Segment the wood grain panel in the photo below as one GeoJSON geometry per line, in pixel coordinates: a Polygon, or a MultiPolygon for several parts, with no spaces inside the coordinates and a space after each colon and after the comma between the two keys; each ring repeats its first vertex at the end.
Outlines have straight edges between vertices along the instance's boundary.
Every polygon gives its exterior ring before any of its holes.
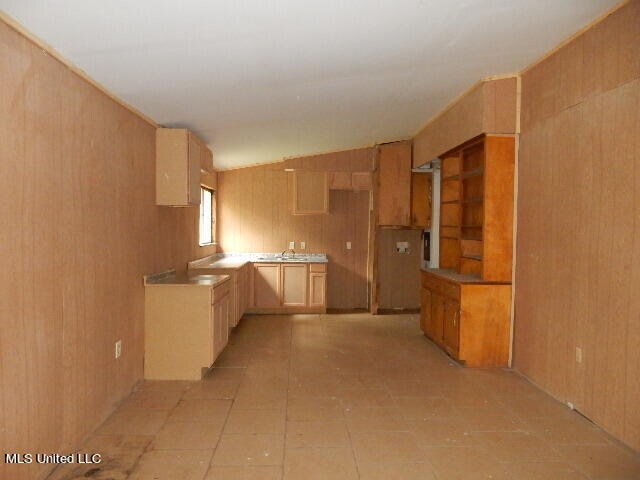
{"type": "Polygon", "coordinates": [[[640,2],[633,0],[523,74],[522,129],[519,157],[518,233],[515,302],[514,366],[542,387],[563,401],[571,401],[585,415],[635,449],[640,449],[640,414],[636,406],[640,393],[640,364],[637,346],[640,336],[640,299],[637,294],[640,269],[638,250],[640,243],[640,179],[640,69],[638,65],[640,2]],[[576,348],[582,348],[582,363],[576,361],[576,348]]]}
{"type": "MultiPolygon", "coordinates": [[[[327,307],[332,308],[367,308],[368,300],[367,270],[369,209],[369,191],[330,190],[329,195],[330,214],[308,216],[293,215],[292,206],[293,173],[284,171],[284,162],[273,164],[218,172],[219,191],[218,195],[220,248],[228,252],[280,252],[286,249],[290,241],[296,241],[296,252],[302,240],[306,243],[306,252],[325,252],[329,258],[327,281],[327,307]],[[352,250],[347,250],[346,241],[352,242],[352,250]]],[[[320,159],[335,169],[337,164],[330,155],[313,157],[317,163],[320,159]]],[[[362,171],[362,159],[369,157],[359,152],[355,157],[353,168],[362,171]]],[[[313,171],[322,171],[319,167],[314,170],[312,162],[302,159],[296,159],[313,171]]],[[[341,161],[350,158],[344,151],[335,156],[341,161]]],[[[341,163],[343,169],[350,167],[341,163]]]]}
{"type": "Polygon", "coordinates": [[[516,77],[502,79],[483,81],[478,84],[444,110],[415,135],[413,142],[413,166],[418,167],[428,162],[468,140],[483,133],[516,134],[517,81],[516,77]]]}
{"type": "Polygon", "coordinates": [[[420,304],[420,264],[421,254],[420,250],[422,241],[421,230],[389,229],[379,229],[377,233],[378,241],[378,296],[379,308],[387,309],[394,308],[418,308],[420,304]],[[396,251],[396,242],[408,242],[410,250],[409,254],[401,254],[396,251]]]}
{"type": "Polygon", "coordinates": [[[374,164],[375,148],[371,147],[355,149],[293,158],[288,158],[284,160],[284,168],[299,169],[309,171],[348,172],[365,172],[374,170],[374,164]]]}
{"type": "Polygon", "coordinates": [[[389,226],[410,226],[411,196],[411,155],[412,147],[410,142],[396,142],[380,145],[379,150],[378,166],[379,170],[378,183],[378,225],[389,226]]]}
{"type": "MultiPolygon", "coordinates": [[[[142,275],[169,268],[185,271],[187,260],[214,253],[215,247],[197,247],[198,208],[170,209],[155,206],[155,128],[97,89],[0,21],[0,85],[0,126],[4,134],[0,146],[3,169],[0,184],[1,207],[0,252],[6,274],[0,278],[2,327],[0,334],[0,443],[6,451],[63,452],[74,447],[104,419],[142,376],[144,303],[142,275]],[[120,338],[124,344],[121,359],[113,359],[114,342],[120,338]]],[[[44,478],[51,465],[7,465],[0,461],[0,478],[23,479],[44,478]]]]}

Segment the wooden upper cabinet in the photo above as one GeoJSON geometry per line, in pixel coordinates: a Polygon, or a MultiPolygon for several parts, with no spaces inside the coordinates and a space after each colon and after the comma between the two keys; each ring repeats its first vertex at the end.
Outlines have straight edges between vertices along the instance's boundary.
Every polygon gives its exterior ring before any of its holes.
{"type": "Polygon", "coordinates": [[[352,190],[352,172],[344,171],[346,172],[328,172],[328,179],[329,189],[334,190],[352,190]]]}
{"type": "Polygon", "coordinates": [[[213,154],[209,148],[203,144],[201,146],[201,169],[206,172],[214,172],[215,170],[213,166],[213,154]]]}
{"type": "Polygon", "coordinates": [[[293,173],[293,215],[310,214],[326,214],[329,210],[329,193],[327,176],[327,172],[303,171],[300,170],[293,173]]]}
{"type": "Polygon", "coordinates": [[[411,174],[411,227],[426,229],[430,228],[432,203],[431,204],[432,192],[432,174],[429,172],[419,173],[415,172],[411,174]]]}
{"type": "Polygon", "coordinates": [[[372,176],[370,172],[352,172],[352,189],[356,191],[366,191],[371,190],[372,184],[372,176]]]}
{"type": "Polygon", "coordinates": [[[344,172],[328,172],[328,184],[330,190],[367,191],[371,189],[372,181],[371,172],[350,172],[346,171],[344,172]]]}
{"type": "Polygon", "coordinates": [[[200,188],[201,166],[202,149],[199,141],[193,134],[189,133],[189,157],[188,161],[189,167],[188,200],[188,204],[200,204],[200,188]]]}
{"type": "Polygon", "coordinates": [[[186,129],[158,128],[156,132],[156,204],[170,206],[191,206],[200,204],[200,185],[201,165],[204,145],[194,134],[186,129]]]}
{"type": "Polygon", "coordinates": [[[396,142],[379,146],[379,157],[378,226],[410,226],[411,194],[411,142],[396,142]]]}

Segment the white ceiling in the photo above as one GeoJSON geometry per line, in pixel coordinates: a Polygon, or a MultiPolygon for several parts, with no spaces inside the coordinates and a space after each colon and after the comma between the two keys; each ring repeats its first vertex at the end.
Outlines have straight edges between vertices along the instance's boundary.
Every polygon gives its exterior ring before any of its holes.
{"type": "Polygon", "coordinates": [[[614,0],[183,0],[0,0],[0,8],[123,100],[161,124],[190,127],[212,147],[216,166],[226,168],[277,160],[285,157],[365,146],[410,136],[454,97],[483,77],[518,71],[618,2],[614,0]]]}

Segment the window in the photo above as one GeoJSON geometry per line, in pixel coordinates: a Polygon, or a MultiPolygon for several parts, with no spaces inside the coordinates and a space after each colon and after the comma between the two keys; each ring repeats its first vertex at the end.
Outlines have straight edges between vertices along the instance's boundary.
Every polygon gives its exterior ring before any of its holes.
{"type": "Polygon", "coordinates": [[[215,243],[214,232],[215,234],[215,202],[214,191],[203,187],[201,187],[201,197],[199,223],[199,245],[205,245],[215,243]]]}

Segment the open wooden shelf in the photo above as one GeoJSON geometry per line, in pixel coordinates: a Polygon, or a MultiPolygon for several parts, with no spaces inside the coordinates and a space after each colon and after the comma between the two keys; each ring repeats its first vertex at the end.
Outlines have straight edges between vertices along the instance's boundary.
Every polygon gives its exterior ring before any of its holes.
{"type": "Polygon", "coordinates": [[[440,238],[446,243],[440,254],[442,268],[451,268],[461,273],[477,276],[484,280],[511,281],[512,233],[512,221],[509,211],[513,202],[513,191],[505,186],[513,182],[513,170],[515,146],[514,139],[509,137],[481,136],[444,155],[441,159],[442,178],[441,187],[441,225],[440,238]]]}

